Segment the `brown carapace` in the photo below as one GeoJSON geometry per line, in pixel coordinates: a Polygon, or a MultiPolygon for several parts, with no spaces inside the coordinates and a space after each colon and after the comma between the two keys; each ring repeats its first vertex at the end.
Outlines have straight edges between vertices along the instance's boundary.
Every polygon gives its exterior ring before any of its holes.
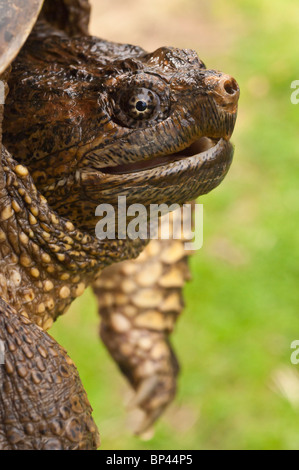
{"type": "Polygon", "coordinates": [[[5,105],[0,107],[2,127],[2,146],[0,172],[0,339],[5,348],[5,362],[0,367],[0,449],[96,449],[99,444],[98,432],[91,415],[92,411],[76,369],[64,350],[46,332],[53,323],[88,286],[92,286],[98,299],[101,322],[101,338],[136,393],[130,405],[142,409],[142,421],[136,424],[135,432],[144,432],[156,420],[175,395],[178,364],[168,338],[183,307],[182,288],[190,276],[183,240],[152,240],[132,239],[98,240],[95,235],[96,207],[102,203],[109,203],[117,210],[118,196],[126,196],[128,204],[182,204],[210,191],[222,181],[231,164],[233,149],[230,140],[236,120],[239,89],[234,78],[214,70],[208,70],[194,51],[163,47],[149,54],[140,47],[113,43],[88,35],[89,4],[87,0],[0,0],[0,11],[7,15],[6,33],[0,34],[0,71],[7,95],[5,105]],[[21,25],[16,15],[23,7],[25,22],[21,25]]]}

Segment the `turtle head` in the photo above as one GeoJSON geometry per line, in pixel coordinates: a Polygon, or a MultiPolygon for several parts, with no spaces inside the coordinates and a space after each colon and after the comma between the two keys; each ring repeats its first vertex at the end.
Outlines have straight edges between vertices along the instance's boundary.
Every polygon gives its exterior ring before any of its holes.
{"type": "Polygon", "coordinates": [[[215,70],[208,70],[194,51],[163,47],[150,54],[135,46],[113,44],[91,37],[71,39],[58,35],[40,41],[35,33],[29,40],[14,65],[10,80],[10,92],[6,106],[4,128],[4,142],[15,158],[28,166],[38,188],[59,213],[70,218],[85,230],[95,230],[95,208],[103,202],[117,206],[118,196],[126,196],[128,204],[139,203],[146,206],[152,203],[181,204],[208,192],[221,182],[228,170],[232,160],[233,150],[230,140],[236,120],[239,89],[237,82],[231,77],[215,70]]]}

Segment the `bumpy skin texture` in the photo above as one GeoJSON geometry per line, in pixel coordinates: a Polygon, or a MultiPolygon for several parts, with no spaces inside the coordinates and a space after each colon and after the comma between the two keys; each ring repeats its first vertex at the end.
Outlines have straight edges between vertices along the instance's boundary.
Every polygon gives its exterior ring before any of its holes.
{"type": "Polygon", "coordinates": [[[61,444],[61,448],[68,449],[96,447],[98,441],[97,432],[92,423],[90,406],[85,398],[85,393],[75,368],[67,366],[69,360],[61,348],[40,329],[48,330],[58,315],[63,314],[74,298],[83,294],[85,288],[94,278],[100,267],[119,259],[134,256],[142,247],[137,244],[134,248],[123,240],[110,244],[109,249],[92,237],[77,230],[71,222],[58,217],[51,209],[42,195],[38,193],[26,168],[21,166],[2,148],[2,171],[0,181],[0,297],[6,301],[0,304],[1,321],[0,336],[6,347],[5,366],[1,366],[1,394],[0,407],[3,418],[0,422],[0,448],[32,448],[39,449],[61,444]],[[20,324],[25,321],[27,337],[18,325],[20,316],[20,324]],[[39,413],[34,412],[38,396],[39,413]],[[59,428],[55,428],[53,420],[56,415],[57,421],[59,428]],[[51,344],[57,355],[48,351],[51,344]],[[72,401],[78,397],[78,406],[72,401]],[[10,412],[15,414],[12,419],[10,412]]]}
{"type": "MultiPolygon", "coordinates": [[[[150,54],[135,46],[121,45],[86,36],[89,11],[87,0],[57,0],[46,2],[38,24],[13,65],[1,79],[8,80],[10,91],[6,100],[0,180],[0,339],[6,346],[6,363],[1,369],[0,430],[0,449],[53,448],[72,449],[97,448],[98,434],[91,417],[91,409],[76,370],[64,351],[45,331],[98,276],[100,270],[113,263],[139,256],[146,243],[142,240],[108,240],[100,242],[94,236],[96,206],[103,201],[116,205],[118,195],[127,195],[127,203],[183,203],[216,187],[226,174],[233,156],[229,141],[235,122],[239,89],[234,79],[218,72],[207,70],[193,51],[162,48],[150,54]],[[65,32],[72,36],[80,33],[83,37],[70,39],[65,32]]],[[[187,275],[185,255],[180,258],[181,245],[159,246],[160,254],[152,241],[141,259],[118,266],[107,274],[107,283],[97,279],[94,285],[101,307],[103,340],[137,392],[134,404],[145,410],[145,420],[139,431],[150,425],[174,395],[177,364],[169,344],[168,335],[181,306],[181,287],[187,275]],[[121,282],[122,304],[105,304],[105,298],[114,292],[116,283],[126,269],[135,270],[130,289],[121,282]],[[161,301],[155,312],[149,310],[146,294],[142,297],[134,292],[137,287],[152,289],[161,301]],[[154,263],[161,276],[156,277],[154,263]],[[148,271],[144,277],[142,266],[148,271]]]]}
{"type": "Polygon", "coordinates": [[[0,268],[0,295],[15,309],[29,318],[44,329],[48,329],[56,318],[66,310],[74,299],[82,294],[99,270],[117,260],[126,259],[136,255],[145,244],[137,239],[133,245],[125,240],[116,240],[108,245],[100,242],[95,238],[76,229],[71,221],[59,217],[49,206],[46,200],[36,189],[27,169],[13,160],[4,148],[2,152],[3,177],[0,183],[0,196],[1,200],[0,213],[0,268]]]}
{"type": "Polygon", "coordinates": [[[71,38],[49,31],[45,24],[39,23],[14,63],[9,82],[10,90],[5,109],[4,132],[4,143],[17,160],[28,166],[38,188],[60,215],[76,220],[81,229],[94,232],[96,221],[93,215],[98,204],[107,203],[117,206],[118,196],[127,196],[127,204],[141,203],[147,206],[152,203],[183,203],[209,191],[220,183],[229,169],[233,151],[229,139],[234,128],[239,90],[237,84],[231,77],[212,70],[207,70],[194,51],[168,48],[161,48],[150,54],[138,47],[114,44],[94,37],[71,38]],[[144,103],[149,107],[143,112],[136,110],[135,103],[144,103]]]}
{"type": "Polygon", "coordinates": [[[47,334],[25,317],[16,313],[0,298],[0,338],[6,346],[5,365],[0,367],[0,382],[1,386],[0,401],[0,449],[5,450],[27,450],[94,449],[99,445],[98,431],[91,417],[92,410],[79,378],[76,368],[64,350],[47,334]]]}
{"type": "Polygon", "coordinates": [[[115,264],[105,269],[94,283],[93,287],[98,301],[101,318],[101,337],[109,352],[131,384],[136,393],[130,403],[130,409],[138,408],[144,412],[131,414],[137,417],[132,424],[135,433],[142,433],[148,429],[175,397],[179,364],[170,343],[170,336],[184,305],[182,290],[186,281],[190,280],[190,273],[188,265],[188,252],[184,245],[183,224],[190,227],[190,216],[178,210],[171,214],[169,224],[167,216],[162,219],[161,231],[173,227],[173,218],[178,218],[182,226],[181,239],[153,239],[136,260],[130,260],[115,264]]]}

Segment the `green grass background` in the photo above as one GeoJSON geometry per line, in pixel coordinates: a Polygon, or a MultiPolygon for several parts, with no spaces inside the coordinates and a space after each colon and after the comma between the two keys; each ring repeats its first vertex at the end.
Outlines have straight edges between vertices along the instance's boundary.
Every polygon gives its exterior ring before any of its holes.
{"type": "Polygon", "coordinates": [[[127,1],[122,23],[115,21],[116,9],[122,2],[101,2],[101,10],[95,5],[92,27],[94,33],[115,40],[137,42],[148,49],[165,44],[196,49],[208,66],[231,74],[239,81],[241,92],[239,116],[234,134],[235,158],[230,172],[221,186],[200,200],[205,206],[204,247],[191,260],[193,279],[185,288],[186,308],[173,335],[173,342],[182,366],[177,399],[155,427],[155,435],[148,441],[132,436],[126,425],[126,412],[124,402],[128,387],[98,339],[98,321],[95,302],[90,291],[72,305],[71,311],[57,322],[51,333],[67,350],[77,365],[94,410],[94,416],[102,435],[102,449],[299,449],[299,367],[290,363],[290,343],[299,337],[298,261],[299,157],[299,106],[290,104],[291,82],[299,79],[299,0],[237,0],[225,1],[167,0],[137,1],[127,1]],[[112,24],[119,33],[111,35],[112,24]]]}

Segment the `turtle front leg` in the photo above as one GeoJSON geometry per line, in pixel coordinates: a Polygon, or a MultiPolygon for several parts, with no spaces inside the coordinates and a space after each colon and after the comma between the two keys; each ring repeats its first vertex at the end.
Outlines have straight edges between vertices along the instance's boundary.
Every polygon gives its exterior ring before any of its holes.
{"type": "Polygon", "coordinates": [[[98,432],[91,415],[92,410],[82,385],[76,368],[64,349],[57,344],[55,340],[24,316],[19,315],[0,298],[0,339],[5,350],[4,355],[4,364],[0,364],[0,450],[57,450],[96,449],[99,444],[98,432]]]}
{"type": "Polygon", "coordinates": [[[143,421],[137,425],[136,433],[143,433],[158,418],[175,396],[177,376],[179,369],[178,362],[171,346],[169,339],[176,320],[183,308],[182,289],[185,283],[190,277],[188,266],[188,257],[182,240],[152,240],[139,257],[135,260],[123,262],[105,269],[94,285],[94,290],[98,300],[100,314],[102,319],[100,332],[102,340],[113,358],[134,389],[136,393],[131,405],[142,409],[144,413],[143,421]]]}

